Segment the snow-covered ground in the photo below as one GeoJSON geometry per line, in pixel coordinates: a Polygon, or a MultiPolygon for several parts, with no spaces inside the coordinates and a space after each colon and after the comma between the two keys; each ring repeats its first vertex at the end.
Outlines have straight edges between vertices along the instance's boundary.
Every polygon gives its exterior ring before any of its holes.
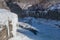
{"type": "Polygon", "coordinates": [[[27,30],[22,29],[24,30],[18,29],[21,30],[17,33],[17,37],[12,39],[13,40],[60,40],[60,28],[57,26],[60,25],[60,21],[54,20],[49,19],[49,20],[41,18],[36,18],[30,17],[26,17],[24,18],[20,18],[19,21],[22,22],[28,23],[30,25],[36,28],[37,30],[38,28],[39,33],[36,35],[35,35],[31,32],[27,30]]]}
{"type": "MultiPolygon", "coordinates": [[[[16,26],[18,22],[18,18],[17,14],[11,12],[5,9],[0,9],[0,26],[3,27],[3,25],[7,25],[6,26],[8,32],[8,36],[10,36],[10,32],[9,27],[11,26],[9,26],[9,21],[11,21],[11,23],[10,24],[13,25],[12,28],[12,32],[15,37],[16,35],[16,31],[17,27],[16,26]]],[[[0,28],[0,30],[1,30],[1,29],[0,28]]]]}

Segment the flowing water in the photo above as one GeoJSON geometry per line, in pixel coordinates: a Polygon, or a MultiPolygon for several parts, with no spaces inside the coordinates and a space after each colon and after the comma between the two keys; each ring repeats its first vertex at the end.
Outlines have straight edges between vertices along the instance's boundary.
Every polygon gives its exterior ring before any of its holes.
{"type": "Polygon", "coordinates": [[[24,17],[26,18],[21,18],[20,17],[19,22],[29,23],[28,24],[38,29],[39,33],[36,35],[35,36],[32,32],[26,31],[22,31],[22,33],[28,37],[33,40],[60,40],[60,30],[59,25],[60,27],[60,21],[56,20],[46,19],[40,18],[28,17],[24,17]]]}

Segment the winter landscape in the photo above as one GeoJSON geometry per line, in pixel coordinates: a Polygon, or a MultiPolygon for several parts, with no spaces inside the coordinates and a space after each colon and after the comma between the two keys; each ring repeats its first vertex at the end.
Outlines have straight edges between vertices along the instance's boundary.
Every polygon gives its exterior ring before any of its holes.
{"type": "Polygon", "coordinates": [[[1,36],[0,34],[0,40],[60,40],[60,0],[56,0],[58,1],[54,0],[50,1],[51,0],[44,0],[46,1],[42,0],[4,0],[2,1],[0,0],[0,2],[2,2],[4,3],[0,5],[1,6],[0,9],[0,32],[1,36]],[[7,30],[6,34],[2,34],[5,33],[3,29],[5,26],[6,28],[6,32],[7,30]]]}

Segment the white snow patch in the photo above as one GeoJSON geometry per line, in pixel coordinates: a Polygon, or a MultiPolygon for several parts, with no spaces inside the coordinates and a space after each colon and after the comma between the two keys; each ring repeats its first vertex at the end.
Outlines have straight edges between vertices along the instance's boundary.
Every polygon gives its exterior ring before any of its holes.
{"type": "Polygon", "coordinates": [[[17,36],[10,39],[8,40],[32,40],[32,39],[21,33],[18,33],[17,31],[17,36]]]}
{"type": "Polygon", "coordinates": [[[13,32],[12,30],[14,36],[16,36],[16,32],[17,26],[16,26],[18,22],[18,16],[15,14],[5,9],[0,9],[0,23],[3,24],[7,25],[8,33],[8,35],[10,35],[9,32],[8,20],[12,21],[13,28],[13,32]]]}

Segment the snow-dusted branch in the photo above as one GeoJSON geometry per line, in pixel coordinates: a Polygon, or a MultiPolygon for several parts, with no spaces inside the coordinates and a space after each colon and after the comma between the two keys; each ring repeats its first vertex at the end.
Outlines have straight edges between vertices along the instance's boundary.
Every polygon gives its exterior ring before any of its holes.
{"type": "Polygon", "coordinates": [[[36,35],[37,35],[38,31],[37,29],[30,25],[26,23],[20,22],[18,23],[19,27],[21,27],[22,28],[30,31],[36,35]]]}

